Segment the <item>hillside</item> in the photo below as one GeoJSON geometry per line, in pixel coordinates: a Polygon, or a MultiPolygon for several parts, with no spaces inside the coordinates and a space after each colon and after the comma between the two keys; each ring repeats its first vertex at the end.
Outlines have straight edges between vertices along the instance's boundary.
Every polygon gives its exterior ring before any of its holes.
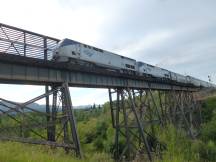
{"type": "MultiPolygon", "coordinates": [[[[48,147],[44,146],[37,146],[33,145],[16,143],[12,142],[0,142],[0,162],[57,162],[61,161],[68,162],[103,162],[109,162],[113,161],[112,158],[114,132],[111,125],[111,121],[109,109],[109,104],[107,103],[101,108],[96,108],[88,110],[76,110],[75,113],[78,123],[78,131],[83,151],[86,155],[82,161],[72,157],[74,156],[69,154],[66,155],[62,149],[58,149],[52,150],[48,147]]],[[[216,108],[216,97],[208,97],[203,103],[203,123],[200,134],[196,140],[191,140],[183,130],[176,130],[172,125],[168,125],[166,129],[158,129],[156,134],[160,141],[166,144],[166,150],[162,153],[163,157],[163,160],[156,159],[155,161],[170,162],[216,162],[216,108]]],[[[136,162],[143,161],[143,156],[138,156],[136,162]]]]}

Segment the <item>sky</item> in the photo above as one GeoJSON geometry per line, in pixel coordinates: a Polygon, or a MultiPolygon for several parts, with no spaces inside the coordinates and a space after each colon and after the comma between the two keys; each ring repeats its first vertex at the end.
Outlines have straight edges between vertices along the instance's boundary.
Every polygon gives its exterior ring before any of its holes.
{"type": "MultiPolygon", "coordinates": [[[[216,84],[216,68],[215,64],[216,56],[216,0],[117,0],[37,0],[0,0],[0,22],[9,25],[18,27],[60,39],[68,38],[91,45],[110,51],[141,61],[155,65],[183,74],[190,75],[208,81],[208,75],[211,75],[212,81],[216,84]]],[[[43,93],[45,87],[35,86],[0,85],[0,97],[6,98],[15,101],[23,102],[43,93]]],[[[71,94],[74,105],[81,105],[97,103],[101,104],[108,100],[108,94],[106,89],[99,89],[71,88],[71,94]]]]}

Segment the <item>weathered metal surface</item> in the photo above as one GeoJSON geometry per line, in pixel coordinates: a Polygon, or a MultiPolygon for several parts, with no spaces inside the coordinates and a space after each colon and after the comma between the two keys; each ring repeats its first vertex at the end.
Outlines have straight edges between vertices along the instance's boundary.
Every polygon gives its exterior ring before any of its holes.
{"type": "Polygon", "coordinates": [[[192,91],[196,90],[196,88],[179,85],[179,86],[174,83],[169,82],[165,81],[151,80],[144,78],[132,76],[128,76],[122,75],[115,73],[110,73],[103,70],[104,69],[92,70],[86,69],[83,67],[76,66],[74,67],[67,64],[57,63],[50,61],[46,61],[35,59],[26,58],[18,56],[10,56],[2,54],[0,56],[0,83],[21,84],[46,85],[60,84],[64,82],[68,82],[69,86],[86,87],[103,88],[124,87],[144,89],[149,88],[153,89],[170,90],[172,89],[177,90],[187,90],[192,91]]]}

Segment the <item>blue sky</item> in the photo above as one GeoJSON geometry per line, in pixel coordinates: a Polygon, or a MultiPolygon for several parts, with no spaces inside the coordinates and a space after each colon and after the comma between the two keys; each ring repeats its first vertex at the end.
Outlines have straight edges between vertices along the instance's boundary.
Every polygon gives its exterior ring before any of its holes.
{"type": "MultiPolygon", "coordinates": [[[[54,37],[61,39],[65,38],[69,38],[110,51],[165,68],[184,74],[192,75],[201,79],[206,80],[208,75],[211,75],[214,82],[216,81],[216,68],[215,64],[216,56],[216,1],[214,0],[155,0],[96,0],[41,0],[21,0],[17,1],[11,0],[1,0],[0,11],[0,22],[54,37]]],[[[44,89],[43,87],[28,86],[0,85],[0,97],[4,97],[13,100],[22,102],[35,96],[42,93],[44,89]]],[[[95,103],[102,103],[108,99],[107,89],[80,89],[71,89],[71,93],[74,105],[79,105],[95,103]]]]}

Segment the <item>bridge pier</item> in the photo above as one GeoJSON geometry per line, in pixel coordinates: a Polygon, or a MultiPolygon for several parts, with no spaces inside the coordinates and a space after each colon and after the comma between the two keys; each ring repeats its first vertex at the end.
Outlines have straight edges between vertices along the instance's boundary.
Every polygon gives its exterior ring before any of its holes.
{"type": "Polygon", "coordinates": [[[199,132],[195,132],[200,129],[199,128],[201,123],[201,114],[200,103],[197,102],[194,95],[194,92],[188,91],[171,91],[167,92],[168,94],[168,99],[170,104],[168,105],[169,107],[169,117],[171,118],[170,122],[178,128],[181,129],[183,128],[187,131],[191,138],[195,138],[198,133],[199,132]]]}
{"type": "Polygon", "coordinates": [[[146,112],[147,108],[144,102],[147,100],[143,98],[143,93],[145,93],[145,97],[147,96],[145,92],[141,90],[136,92],[134,89],[126,89],[118,88],[116,89],[109,89],[109,93],[111,113],[113,126],[115,129],[115,147],[114,156],[116,160],[120,161],[126,158],[129,161],[135,158],[137,150],[141,149],[145,152],[148,159],[152,162],[152,153],[155,149],[150,140],[157,142],[156,138],[149,133],[149,128],[150,122],[154,122],[153,117],[149,114],[151,118],[148,120],[143,117],[146,112]],[[138,101],[143,100],[144,99],[142,103],[138,101]]]}
{"type": "Polygon", "coordinates": [[[185,129],[188,134],[191,138],[195,138],[197,134],[196,130],[199,128],[200,112],[200,108],[196,102],[194,96],[193,92],[187,91],[163,91],[148,89],[138,89],[118,88],[113,89],[109,89],[109,95],[111,112],[112,122],[113,127],[115,130],[115,143],[114,156],[117,161],[122,161],[124,158],[130,161],[135,158],[138,152],[140,152],[146,156],[150,162],[157,156],[159,158],[161,157],[160,152],[166,147],[158,141],[156,131],[157,126],[162,128],[167,126],[168,124],[172,124],[178,128],[185,129]]]}
{"type": "Polygon", "coordinates": [[[76,156],[82,157],[79,139],[77,133],[75,118],[74,117],[72,103],[70,95],[69,88],[67,83],[63,83],[62,85],[58,86],[57,85],[53,86],[51,90],[47,87],[45,93],[28,101],[24,103],[19,103],[7,100],[0,98],[0,105],[5,107],[2,110],[0,107],[0,117],[7,117],[11,120],[16,122],[14,126],[10,128],[6,127],[1,127],[0,130],[1,133],[0,138],[1,140],[5,140],[18,141],[27,143],[36,144],[49,145],[53,147],[62,147],[68,152],[74,149],[76,156]],[[45,110],[39,110],[32,107],[35,102],[45,98],[46,102],[45,110]],[[28,134],[32,134],[35,138],[28,138],[28,134]],[[49,104],[50,96],[52,96],[52,105],[49,104]],[[17,134],[14,130],[18,128],[20,128],[17,134]],[[17,115],[13,115],[15,112],[17,115]],[[43,129],[37,129],[39,128],[45,128],[43,129]],[[3,130],[6,134],[4,135],[3,130]]]}

